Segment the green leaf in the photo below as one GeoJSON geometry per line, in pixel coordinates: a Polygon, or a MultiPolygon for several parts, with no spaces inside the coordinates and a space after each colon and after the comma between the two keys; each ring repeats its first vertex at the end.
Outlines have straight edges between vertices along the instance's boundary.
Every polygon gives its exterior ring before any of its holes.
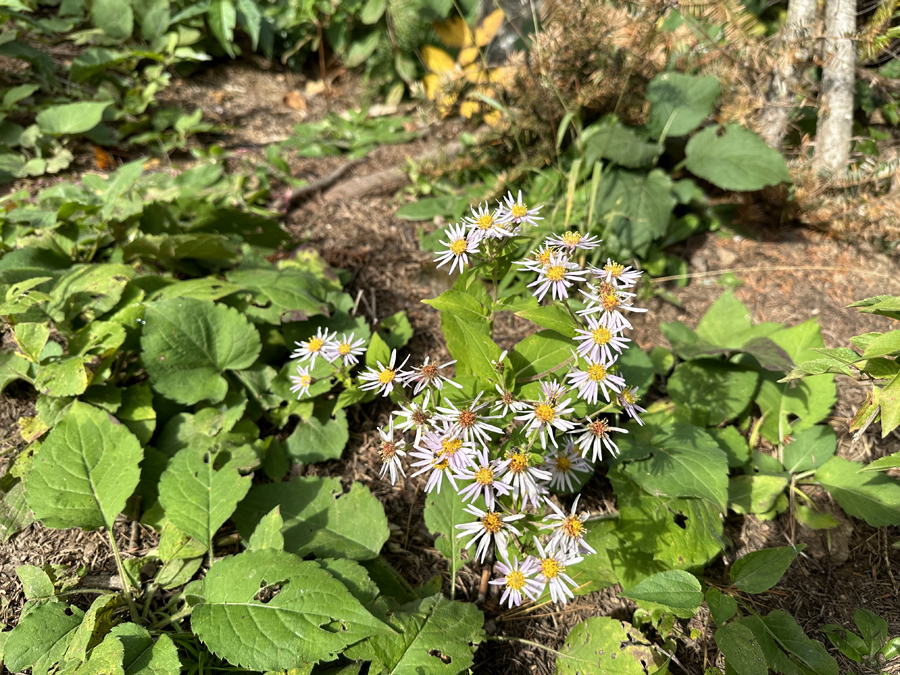
{"type": "Polygon", "coordinates": [[[42,659],[48,669],[61,659],[74,635],[75,630],[80,626],[84,615],[81,610],[56,602],[50,602],[37,607],[23,617],[9,635],[3,651],[3,665],[11,672],[18,672],[33,666],[42,659]]]}
{"type": "Polygon", "coordinates": [[[836,450],[836,437],[833,429],[826,425],[815,425],[796,434],[790,442],[784,445],[783,452],[783,464],[788,472],[797,473],[815,469],[821,466],[833,456],[836,450]]]}
{"type": "Polygon", "coordinates": [[[472,323],[487,323],[488,310],[472,295],[455,289],[450,289],[436,298],[422,300],[423,303],[430,305],[443,313],[449,313],[464,321],[472,323]]]}
{"type": "Polygon", "coordinates": [[[107,625],[111,614],[118,604],[119,600],[115,595],[107,594],[95,598],[86,612],[81,623],[74,633],[65,655],[66,659],[78,662],[84,661],[99,632],[107,625]]]}
{"type": "Polygon", "coordinates": [[[672,193],[672,180],[662,169],[654,169],[649,172],[633,172],[617,169],[606,171],[597,194],[596,205],[597,213],[609,222],[604,237],[609,246],[620,249],[623,256],[635,255],[646,256],[651,242],[664,236],[668,228],[676,201],[672,193]]]}
{"type": "Polygon", "coordinates": [[[204,556],[208,549],[208,540],[200,541],[189,536],[167,519],[161,532],[158,547],[158,553],[160,560],[164,563],[175,560],[187,560],[204,556]]]}
{"type": "MultiPolygon", "coordinates": [[[[450,578],[455,586],[456,573],[464,564],[461,555],[467,540],[456,537],[460,532],[455,526],[472,521],[473,516],[465,511],[466,505],[456,492],[451,490],[444,490],[440,493],[433,491],[426,495],[424,514],[425,523],[430,533],[436,536],[435,546],[448,561],[450,574],[450,578]]],[[[474,559],[474,552],[469,558],[469,562],[474,559]]]]}
{"type": "Polygon", "coordinates": [[[850,461],[841,457],[833,457],[816,471],[815,480],[831,494],[842,508],[850,515],[864,520],[874,527],[893,525],[900,525],[900,483],[884,474],[860,471],[863,467],[863,463],[850,461]]]}
{"type": "Polygon", "coordinates": [[[68,323],[79,317],[87,323],[114,308],[122,297],[125,287],[135,274],[135,270],[128,265],[113,263],[75,266],[58,280],[51,293],[51,301],[47,308],[47,312],[57,324],[68,323]]]}
{"type": "Polygon", "coordinates": [[[838,675],[839,671],[838,664],[821,643],[806,636],[795,620],[787,613],[781,610],[775,610],[766,615],[762,620],[771,638],[794,659],[798,660],[818,675],[838,675]]]}
{"type": "Polygon", "coordinates": [[[193,298],[201,300],[217,300],[242,290],[239,285],[220,280],[214,277],[205,277],[175,282],[160,289],[153,294],[152,299],[157,301],[175,298],[193,298]]]}
{"type": "Polygon", "coordinates": [[[438,675],[454,675],[467,671],[473,664],[474,653],[484,636],[482,627],[484,619],[480,610],[470,603],[452,602],[439,594],[403,605],[391,618],[397,630],[394,635],[379,638],[371,641],[373,650],[384,671],[397,675],[416,675],[423,673],[438,675]]]}
{"type": "Polygon", "coordinates": [[[352,42],[346,52],[344,58],[344,65],[348,68],[354,68],[364,63],[376,50],[382,37],[381,31],[374,30],[367,33],[362,39],[352,42]]]}
{"type": "Polygon", "coordinates": [[[682,570],[668,570],[649,577],[627,591],[618,594],[622,597],[626,597],[635,600],[651,602],[677,609],[689,610],[693,615],[697,612],[703,599],[703,595],[700,584],[694,575],[682,570]]]}
{"type": "Polygon", "coordinates": [[[861,358],[868,359],[881,356],[900,354],[900,330],[895,330],[883,334],[877,337],[867,344],[861,358]]]}
{"type": "Polygon", "coordinates": [[[250,488],[251,476],[241,476],[237,469],[243,465],[240,459],[231,457],[228,451],[209,451],[203,448],[191,447],[180,450],[170,462],[159,483],[159,500],[171,522],[181,530],[209,547],[216,532],[232,514],[238,504],[250,488]]]}
{"type": "Polygon", "coordinates": [[[314,415],[310,417],[308,421],[300,421],[291,435],[286,439],[285,449],[292,460],[299,463],[310,464],[340,458],[349,438],[349,430],[345,411],[339,410],[336,414],[334,419],[328,418],[323,422],[314,415]]]}
{"type": "Polygon", "coordinates": [[[701,359],[681,363],[676,367],[667,384],[667,391],[674,402],[690,407],[694,411],[705,416],[704,422],[706,426],[718,426],[725,421],[739,416],[752,402],[759,380],[758,371],[735,364],[708,359],[701,359]]]}
{"type": "Polygon", "coordinates": [[[707,590],[705,598],[711,614],[715,622],[720,625],[724,623],[734,616],[737,610],[737,602],[732,596],[724,594],[714,587],[710,586],[707,590]]]}
{"type": "Polygon", "coordinates": [[[262,550],[267,549],[284,550],[284,538],[281,532],[283,525],[283,520],[280,514],[280,507],[277,506],[260,520],[253,532],[248,542],[248,550],[262,550]]]}
{"type": "Polygon", "coordinates": [[[378,330],[387,345],[392,349],[399,349],[405,346],[413,336],[413,330],[405,311],[399,311],[394,314],[378,322],[378,330]]]}
{"type": "Polygon", "coordinates": [[[729,482],[729,507],[737,513],[742,514],[754,513],[759,514],[769,511],[773,506],[778,496],[782,494],[788,483],[788,478],[784,476],[758,475],[741,475],[732,477],[729,482]]]}
{"type": "Polygon", "coordinates": [[[858,470],[862,472],[869,471],[881,471],[891,469],[900,468],[900,451],[880,458],[858,470]]]}
{"type": "Polygon", "coordinates": [[[726,663],[738,675],[767,675],[768,668],[765,656],[754,633],[748,628],[740,623],[733,622],[717,629],[715,635],[715,642],[719,649],[725,657],[726,663]]]}
{"type": "Polygon", "coordinates": [[[296,668],[307,662],[334,660],[349,645],[371,635],[392,635],[392,631],[363,608],[342,584],[312,561],[303,561],[292,554],[274,550],[245,552],[216,562],[210,569],[204,581],[204,602],[193,610],[191,625],[195,633],[211,651],[234,665],[261,671],[296,668]],[[273,598],[261,593],[266,589],[280,589],[273,598]]]}
{"type": "Polygon", "coordinates": [[[658,143],[650,143],[638,136],[634,129],[627,127],[616,121],[603,121],[585,130],[585,135],[593,131],[584,144],[584,166],[593,166],[595,161],[601,158],[608,159],[625,168],[633,169],[649,167],[662,151],[658,143]]]}
{"type": "Polygon", "coordinates": [[[363,24],[370,25],[374,24],[381,18],[385,11],[386,7],[386,0],[366,0],[360,12],[359,17],[363,24]]]}
{"type": "Polygon", "coordinates": [[[122,663],[125,675],[178,675],[181,671],[181,665],[176,647],[167,634],[161,634],[155,643],[145,628],[132,623],[124,623],[116,626],[110,631],[110,635],[118,639],[122,644],[124,653],[122,663]]]}
{"type": "Polygon", "coordinates": [[[719,81],[714,77],[704,77],[668,72],[655,76],[647,86],[646,97],[651,106],[648,127],[654,138],[661,138],[664,132],[669,137],[685,136],[698,127],[712,112],[720,93],[719,81]]]}
{"type": "Polygon", "coordinates": [[[575,338],[577,326],[569,313],[559,305],[553,304],[515,312],[516,316],[524,318],[535,323],[544,328],[552,330],[568,338],[575,338]]]}
{"type": "Polygon", "coordinates": [[[89,383],[88,373],[85,367],[85,358],[78,356],[68,356],[49,363],[39,368],[35,377],[34,384],[35,389],[42,394],[55,397],[77,396],[85,391],[89,383]]]}
{"type": "Polygon", "coordinates": [[[140,22],[142,37],[150,43],[165,34],[171,22],[171,10],[168,0],[135,0],[134,7],[140,22]]]}
{"type": "Polygon", "coordinates": [[[900,424],[900,375],[897,375],[880,391],[878,401],[880,405],[881,411],[882,438],[884,438],[894,429],[900,424]]]}
{"type": "Polygon", "coordinates": [[[259,42],[260,32],[262,21],[262,13],[254,0],[237,0],[237,8],[240,13],[241,24],[251,39],[251,46],[254,51],[256,50],[259,42]]]}
{"type": "Polygon", "coordinates": [[[714,438],[722,450],[726,453],[729,467],[734,468],[740,467],[746,464],[750,459],[750,449],[747,441],[734,426],[727,426],[723,428],[714,428],[706,430],[708,434],[714,438]]]}
{"type": "Polygon", "coordinates": [[[105,109],[111,105],[112,101],[102,102],[80,102],[53,106],[43,109],[36,117],[36,121],[41,132],[45,134],[57,135],[70,134],[81,134],[92,129],[100,123],[105,109]]]}
{"type": "Polygon", "coordinates": [[[26,600],[31,600],[52,598],[55,594],[54,583],[43,569],[34,565],[22,565],[15,568],[16,573],[20,580],[26,600]]]}
{"type": "Polygon", "coordinates": [[[795,504],[794,513],[798,521],[804,525],[812,529],[830,529],[839,526],[840,522],[830,515],[825,513],[820,513],[809,507],[802,504],[795,504]]]}
{"type": "Polygon", "coordinates": [[[483,383],[498,384],[502,379],[495,369],[493,363],[498,361],[502,350],[491,338],[485,335],[475,326],[465,321],[459,321],[465,343],[469,365],[473,373],[483,383]]]}
{"type": "Polygon", "coordinates": [[[16,323],[14,330],[14,338],[17,346],[22,355],[30,361],[34,363],[40,363],[40,355],[49,337],[49,325],[46,323],[16,323]]]}
{"type": "Polygon", "coordinates": [[[693,136],[685,148],[685,167],[695,175],[725,190],[742,191],[755,191],[769,185],[776,185],[791,180],[785,161],[779,152],[769,147],[755,133],[733,124],[726,124],[722,135],[717,127],[710,127],[693,136]]]}
{"type": "Polygon", "coordinates": [[[156,412],[153,406],[153,395],[149,384],[132,385],[122,392],[122,403],[116,413],[117,418],[136,436],[141,443],[145,445],[149,443],[156,426],[156,412]]]}
{"type": "Polygon", "coordinates": [[[228,281],[252,293],[252,304],[246,308],[245,313],[252,321],[279,324],[283,322],[302,321],[317,315],[328,315],[328,309],[325,303],[315,296],[325,292],[321,281],[311,274],[296,268],[264,269],[235,270],[225,275],[228,281]]]}
{"type": "Polygon", "coordinates": [[[5,543],[14,535],[29,525],[35,520],[28,506],[25,497],[25,484],[20,480],[6,491],[0,491],[0,543],[5,543]]]}
{"type": "Polygon", "coordinates": [[[655,665],[662,665],[662,660],[653,649],[651,643],[636,629],[627,623],[607,617],[592,617],[577,624],[570,632],[565,643],[556,656],[557,675],[591,675],[595,674],[612,675],[644,675],[655,665]]]}
{"type": "Polygon", "coordinates": [[[259,355],[261,344],[257,330],[235,309],[190,298],[181,298],[162,301],[148,306],[141,344],[143,351],[142,360],[155,389],[166,396],[184,404],[193,404],[205,399],[217,402],[224,398],[229,387],[222,375],[226,370],[238,370],[250,367],[259,355]]]}
{"type": "Polygon", "coordinates": [[[213,35],[228,54],[233,57],[235,56],[233,45],[234,41],[234,30],[237,18],[236,9],[232,0],[212,0],[207,15],[208,24],[213,35]]]}
{"type": "Polygon", "coordinates": [[[625,471],[634,481],[650,494],[660,496],[706,498],[724,512],[726,508],[728,485],[727,481],[728,467],[726,455],[714,440],[700,428],[689,425],[675,425],[660,429],[654,433],[647,445],[633,444],[623,439],[620,443],[622,451],[620,461],[626,462],[625,471]],[[633,462],[629,456],[639,459],[633,462]]]}
{"type": "Polygon", "coordinates": [[[139,464],[143,454],[137,439],[121,424],[107,413],[87,404],[75,401],[63,419],[50,433],[34,457],[34,464],[25,481],[27,501],[36,516],[45,526],[57,529],[76,527],[91,529],[111,525],[137,486],[140,476],[139,464]]]}
{"type": "Polygon", "coordinates": [[[788,547],[768,548],[748,553],[735,562],[731,569],[731,579],[733,586],[748,593],[754,594],[761,593],[773,587],[779,582],[791,563],[806,546],[801,544],[796,547],[788,547]]]}
{"type": "Polygon", "coordinates": [[[513,377],[517,380],[522,380],[558,370],[563,364],[572,359],[573,342],[555,331],[544,330],[526,337],[517,344],[509,356],[510,361],[513,368],[513,377]]]}
{"type": "Polygon", "coordinates": [[[254,486],[239,506],[233,518],[242,536],[247,540],[261,517],[280,504],[284,526],[282,530],[286,551],[302,556],[312,553],[319,557],[345,557],[357,560],[364,560],[377,557],[389,534],[383,507],[367,488],[359,483],[353,483],[349,493],[343,493],[340,481],[335,478],[299,477],[290,482],[254,486]]]}
{"type": "Polygon", "coordinates": [[[130,3],[126,0],[93,0],[92,6],[91,17],[95,26],[103,31],[109,37],[118,40],[126,40],[131,37],[134,25],[134,14],[130,3]]]}

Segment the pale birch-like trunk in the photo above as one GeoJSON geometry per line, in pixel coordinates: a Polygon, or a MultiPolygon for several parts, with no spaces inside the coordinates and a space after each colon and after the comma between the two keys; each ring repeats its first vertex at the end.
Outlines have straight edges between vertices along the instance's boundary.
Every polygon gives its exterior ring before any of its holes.
{"type": "Polygon", "coordinates": [[[794,106],[795,93],[798,89],[801,76],[811,57],[811,34],[817,18],[817,0],[790,0],[786,21],[781,30],[776,44],[780,52],[779,60],[773,72],[765,106],[761,115],[759,126],[760,135],[770,147],[780,150],[794,106]]]}
{"type": "Polygon", "coordinates": [[[852,134],[856,53],[854,38],[856,30],[856,0],[826,0],[824,55],[822,90],[816,136],[814,163],[818,169],[833,173],[844,172],[848,163],[852,134]]]}

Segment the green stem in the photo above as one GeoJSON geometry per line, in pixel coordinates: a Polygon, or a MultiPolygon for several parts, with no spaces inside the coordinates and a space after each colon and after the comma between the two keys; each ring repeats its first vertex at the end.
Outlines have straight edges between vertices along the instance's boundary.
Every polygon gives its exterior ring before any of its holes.
{"type": "Polygon", "coordinates": [[[193,607],[188,607],[175,614],[170,616],[163,620],[153,625],[148,629],[152,630],[158,630],[189,616],[192,613],[193,607]]]}
{"type": "Polygon", "coordinates": [[[139,623],[139,616],[132,595],[132,590],[121,559],[113,534],[113,530],[110,524],[106,526],[107,532],[114,557],[115,562],[123,587],[123,593],[127,602],[133,623],[139,623]]]}

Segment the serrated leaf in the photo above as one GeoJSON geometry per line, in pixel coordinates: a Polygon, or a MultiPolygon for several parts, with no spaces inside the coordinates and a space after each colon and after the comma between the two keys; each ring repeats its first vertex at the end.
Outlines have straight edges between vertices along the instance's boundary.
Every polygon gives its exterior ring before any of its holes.
{"type": "Polygon", "coordinates": [[[91,529],[111,525],[136,487],[140,477],[139,464],[143,455],[140,444],[130,432],[107,413],[82,402],[75,401],[63,419],[51,432],[34,457],[34,466],[25,480],[27,501],[36,516],[45,526],[57,529],[76,527],[91,529]]]}
{"type": "Polygon", "coordinates": [[[607,617],[591,617],[575,626],[570,632],[565,643],[558,653],[556,663],[558,675],[582,675],[603,673],[603,675],[646,675],[650,667],[662,665],[662,660],[654,651],[650,642],[636,629],[629,624],[607,617]]]}
{"type": "Polygon", "coordinates": [[[735,562],[731,569],[731,579],[733,586],[748,593],[757,594],[770,589],[778,583],[793,561],[806,546],[801,544],[795,547],[788,547],[768,548],[748,553],[735,562]]]}
{"type": "Polygon", "coordinates": [[[429,305],[444,313],[450,313],[464,321],[472,323],[486,323],[488,311],[473,295],[454,289],[450,289],[436,298],[421,300],[425,304],[429,305]]]}
{"type": "Polygon", "coordinates": [[[177,527],[209,547],[216,532],[232,514],[238,504],[250,488],[251,476],[241,476],[238,470],[243,464],[240,459],[232,458],[228,450],[212,451],[201,448],[190,447],[179,451],[170,462],[159,483],[159,500],[171,522],[177,527]]]}
{"type": "Polygon", "coordinates": [[[284,447],[291,459],[295,462],[309,464],[340,458],[349,438],[349,432],[346,414],[343,410],[338,410],[333,419],[328,417],[323,423],[315,416],[311,416],[308,421],[300,421],[295,429],[285,442],[284,447]]]}
{"type": "Polygon", "coordinates": [[[465,342],[469,365],[474,375],[484,383],[496,384],[502,379],[495,369],[493,363],[499,359],[502,350],[489,336],[485,335],[475,326],[465,321],[459,322],[465,342]]]}
{"type": "Polygon", "coordinates": [[[376,558],[389,535],[383,507],[367,488],[359,483],[353,483],[349,492],[345,494],[337,478],[299,477],[290,482],[254,486],[239,506],[233,518],[242,537],[248,539],[259,520],[279,504],[284,524],[283,531],[286,551],[302,556],[312,553],[320,557],[345,557],[357,560],[376,558]]]}
{"type": "Polygon", "coordinates": [[[240,370],[251,366],[259,354],[261,345],[258,332],[236,309],[189,298],[178,298],[159,302],[148,306],[145,314],[146,322],[141,341],[143,362],[155,389],[166,396],[183,404],[193,404],[205,399],[217,402],[224,398],[228,390],[228,384],[222,376],[226,370],[240,370]]]}
{"type": "Polygon", "coordinates": [[[266,269],[235,270],[225,275],[228,281],[252,293],[252,302],[244,312],[252,321],[279,324],[283,322],[304,321],[313,316],[328,315],[328,309],[325,303],[315,296],[324,294],[325,290],[321,281],[311,274],[296,268],[266,269]]]}
{"type": "Polygon", "coordinates": [[[863,463],[850,461],[841,457],[833,457],[816,471],[815,480],[831,494],[842,508],[850,515],[864,520],[874,527],[893,525],[900,525],[900,483],[884,474],[869,472],[859,472],[863,467],[863,463]]]}
{"type": "Polygon", "coordinates": [[[145,628],[132,623],[124,623],[116,626],[110,631],[110,635],[118,639],[123,647],[123,656],[122,665],[125,675],[177,675],[182,670],[176,647],[167,634],[161,634],[155,643],[145,628]]]}
{"type": "Polygon", "coordinates": [[[54,135],[73,134],[80,134],[91,130],[101,122],[105,109],[111,105],[112,101],[102,102],[82,102],[65,104],[44,108],[36,117],[36,121],[42,133],[54,135]]]}
{"type": "Polygon", "coordinates": [[[87,388],[89,381],[88,371],[85,366],[85,358],[78,356],[67,356],[51,362],[39,368],[34,379],[34,386],[37,391],[47,396],[59,397],[76,396],[83,393],[87,388]]]}
{"type": "Polygon", "coordinates": [[[17,323],[14,328],[14,337],[16,344],[21,354],[30,361],[34,363],[40,363],[40,355],[49,337],[49,325],[46,323],[17,323]]]}
{"type": "Polygon", "coordinates": [[[721,135],[718,127],[710,127],[693,136],[685,148],[685,166],[695,175],[725,190],[744,191],[755,191],[769,185],[775,185],[792,180],[782,155],[768,146],[754,133],[735,124],[725,124],[721,135]]]}
{"type": "Polygon", "coordinates": [[[284,538],[281,532],[284,524],[280,512],[280,507],[276,506],[259,521],[248,541],[248,550],[262,550],[267,549],[284,550],[284,538]]]}
{"type": "Polygon", "coordinates": [[[36,608],[23,617],[8,637],[3,654],[5,667],[11,672],[17,672],[31,667],[43,657],[48,661],[47,666],[51,666],[62,658],[75,631],[82,622],[83,612],[76,608],[67,606],[61,603],[47,603],[36,608]]]}
{"type": "Polygon", "coordinates": [[[194,609],[191,621],[193,630],[209,649],[232,664],[255,670],[283,670],[301,666],[304,662],[333,661],[346,646],[372,635],[390,636],[393,631],[370,614],[342,584],[312,561],[304,561],[284,551],[265,550],[246,552],[223,559],[211,567],[204,581],[204,603],[194,609]],[[279,590],[273,597],[260,597],[261,590],[274,587],[279,590]],[[324,626],[331,626],[338,621],[338,630],[324,630],[324,626]]]}
{"type": "Polygon", "coordinates": [[[112,614],[121,600],[116,595],[102,595],[94,599],[84,616],[82,622],[75,631],[65,655],[66,660],[73,660],[77,662],[85,661],[90,647],[103,632],[109,628],[112,614]]]}
{"type": "Polygon", "coordinates": [[[695,614],[704,598],[699,581],[691,574],[683,570],[669,570],[651,576],[629,589],[618,594],[622,597],[665,605],[672,608],[687,610],[695,614]]]}
{"type": "Polygon", "coordinates": [[[717,646],[725,657],[727,663],[737,675],[767,675],[768,668],[765,656],[753,632],[749,628],[739,623],[733,622],[717,629],[714,637],[717,646]]]}

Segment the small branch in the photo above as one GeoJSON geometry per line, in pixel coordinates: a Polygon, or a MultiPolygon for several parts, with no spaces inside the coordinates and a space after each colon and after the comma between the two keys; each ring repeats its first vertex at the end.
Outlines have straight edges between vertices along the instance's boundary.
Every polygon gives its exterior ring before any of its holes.
{"type": "Polygon", "coordinates": [[[312,197],[316,194],[329,188],[337,182],[347,173],[364,162],[366,158],[359,158],[354,160],[348,161],[326,176],[311,183],[294,189],[285,202],[277,203],[272,208],[279,211],[295,208],[301,203],[312,197]]]}

